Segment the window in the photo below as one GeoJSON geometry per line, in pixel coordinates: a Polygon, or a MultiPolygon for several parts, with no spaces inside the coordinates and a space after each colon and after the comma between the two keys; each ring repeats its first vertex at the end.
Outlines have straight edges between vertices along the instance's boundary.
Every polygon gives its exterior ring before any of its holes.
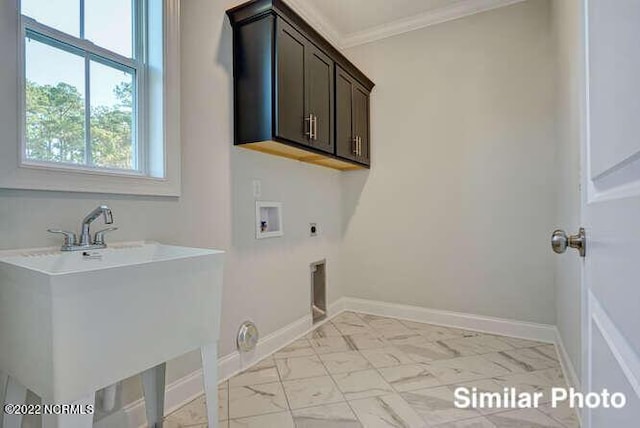
{"type": "Polygon", "coordinates": [[[23,162],[28,163],[40,163],[71,167],[75,166],[144,174],[148,172],[145,156],[145,110],[147,66],[146,25],[146,0],[22,0],[21,8],[24,43],[23,162]]]}
{"type": "Polygon", "coordinates": [[[166,196],[180,196],[180,0],[1,0],[0,5],[0,56],[2,64],[0,75],[0,188],[166,196]]]}

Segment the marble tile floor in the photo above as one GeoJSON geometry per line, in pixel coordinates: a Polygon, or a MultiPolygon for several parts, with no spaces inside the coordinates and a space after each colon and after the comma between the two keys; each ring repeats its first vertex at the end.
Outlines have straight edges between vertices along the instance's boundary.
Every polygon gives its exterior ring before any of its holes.
{"type": "MultiPolygon", "coordinates": [[[[520,339],[351,312],[343,312],[315,329],[310,333],[221,384],[219,388],[219,428],[338,428],[365,427],[514,428],[579,428],[579,421],[571,408],[552,408],[547,397],[551,387],[566,386],[554,345],[520,339]],[[455,409],[453,402],[453,391],[457,386],[476,387],[480,391],[501,392],[504,387],[515,387],[518,392],[542,392],[544,405],[536,409],[509,410],[481,409],[455,409]]],[[[165,421],[165,428],[203,428],[207,427],[204,397],[200,397],[168,416],[165,421]]]]}

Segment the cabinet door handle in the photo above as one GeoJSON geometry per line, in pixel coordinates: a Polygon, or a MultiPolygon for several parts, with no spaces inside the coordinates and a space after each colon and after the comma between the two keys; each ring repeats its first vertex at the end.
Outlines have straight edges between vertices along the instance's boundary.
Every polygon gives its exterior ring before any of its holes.
{"type": "Polygon", "coordinates": [[[313,139],[313,115],[309,113],[309,116],[304,119],[305,124],[304,126],[305,132],[305,136],[309,136],[309,139],[313,139]],[[307,131],[307,121],[309,124],[309,131],[307,131]]]}
{"type": "Polygon", "coordinates": [[[318,117],[314,115],[313,117],[314,131],[314,135],[313,139],[317,141],[318,137],[317,127],[318,125],[318,117]]]}
{"type": "Polygon", "coordinates": [[[358,156],[361,156],[362,155],[361,148],[361,138],[362,137],[358,136],[358,156]]]}
{"type": "Polygon", "coordinates": [[[317,140],[317,118],[314,114],[309,114],[309,118],[305,118],[305,129],[306,131],[306,122],[309,122],[309,131],[307,132],[305,131],[305,135],[309,137],[310,140],[317,140]]]}
{"type": "Polygon", "coordinates": [[[352,140],[352,153],[355,155],[357,155],[357,136],[354,136],[352,140]]]}
{"type": "Polygon", "coordinates": [[[315,140],[315,115],[311,114],[310,117],[311,117],[310,126],[310,138],[311,140],[315,140]]]}

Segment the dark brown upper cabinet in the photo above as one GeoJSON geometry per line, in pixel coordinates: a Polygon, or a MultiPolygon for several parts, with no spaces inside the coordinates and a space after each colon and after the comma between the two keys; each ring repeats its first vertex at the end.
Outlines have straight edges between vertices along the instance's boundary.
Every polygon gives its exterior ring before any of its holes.
{"type": "Polygon", "coordinates": [[[276,19],[276,93],[277,99],[276,136],[295,143],[315,148],[321,151],[333,154],[334,150],[333,121],[333,88],[334,62],[301,34],[290,25],[281,19],[276,19]]]}
{"type": "Polygon", "coordinates": [[[320,50],[311,44],[307,49],[306,66],[307,114],[306,119],[312,122],[313,126],[313,135],[311,140],[311,145],[322,151],[333,154],[335,150],[334,143],[334,62],[320,50]]]}
{"type": "Polygon", "coordinates": [[[311,145],[309,140],[311,125],[306,119],[307,103],[307,90],[305,71],[306,44],[308,43],[305,38],[289,25],[277,19],[276,58],[276,80],[277,114],[275,118],[276,127],[275,132],[276,136],[292,142],[304,145],[311,145]]]}
{"type": "Polygon", "coordinates": [[[369,91],[354,78],[338,66],[336,70],[336,154],[342,158],[348,159],[368,166],[370,162],[370,149],[369,145],[370,135],[369,91]]]}
{"type": "Polygon", "coordinates": [[[369,94],[374,85],[370,80],[281,0],[255,0],[226,11],[233,27],[234,87],[234,120],[235,144],[247,148],[342,170],[366,168],[369,164],[369,94]],[[346,102],[340,84],[340,76],[347,76],[349,84],[349,98],[346,102]],[[344,121],[348,110],[348,123],[344,121]]]}

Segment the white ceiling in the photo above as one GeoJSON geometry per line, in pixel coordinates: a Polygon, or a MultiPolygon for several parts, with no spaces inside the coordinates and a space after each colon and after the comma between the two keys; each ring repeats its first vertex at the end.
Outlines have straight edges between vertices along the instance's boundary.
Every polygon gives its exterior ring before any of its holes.
{"type": "Polygon", "coordinates": [[[459,0],[330,0],[302,0],[306,3],[313,3],[318,10],[334,27],[341,34],[349,34],[365,30],[401,19],[432,11],[442,7],[449,6],[459,0]]]}
{"type": "Polygon", "coordinates": [[[524,0],[284,0],[306,20],[332,42],[342,48],[349,47],[377,40],[450,20],[519,2],[524,0]]]}

